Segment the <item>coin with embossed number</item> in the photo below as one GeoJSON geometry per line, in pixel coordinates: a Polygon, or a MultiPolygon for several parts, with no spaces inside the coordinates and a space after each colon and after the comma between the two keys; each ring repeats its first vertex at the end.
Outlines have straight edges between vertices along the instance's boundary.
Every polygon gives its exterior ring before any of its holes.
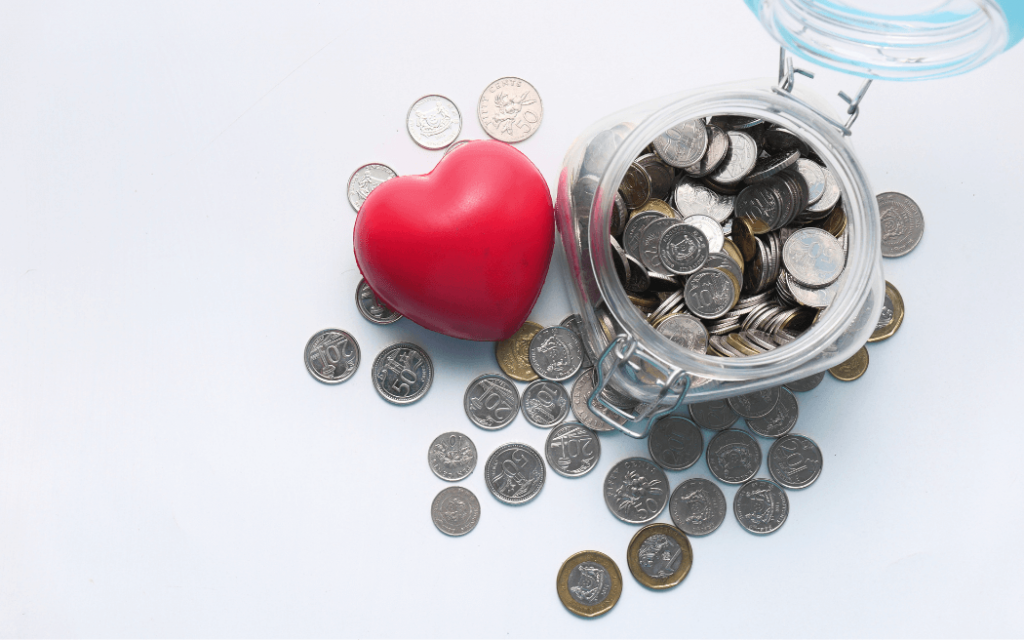
{"type": "Polygon", "coordinates": [[[451,536],[463,536],[473,530],[479,521],[480,513],[480,505],[475,495],[469,489],[459,486],[445,488],[435,498],[431,507],[431,516],[435,525],[441,532],[451,536]]]}
{"type": "Polygon", "coordinates": [[[473,380],[467,388],[464,397],[464,407],[467,417],[478,427],[488,430],[500,429],[512,423],[519,411],[520,401],[518,392],[514,384],[503,376],[496,374],[484,374],[473,380]]]}
{"type": "Polygon", "coordinates": [[[477,461],[477,451],[473,442],[466,435],[456,432],[446,432],[436,437],[431,444],[428,455],[428,462],[433,473],[443,480],[452,481],[457,481],[468,477],[475,468],[477,461]]]}
{"type": "Polygon", "coordinates": [[[409,110],[407,117],[407,130],[415,143],[427,149],[434,150],[445,148],[457,139],[462,127],[461,115],[455,104],[446,97],[438,95],[428,95],[416,101],[409,110]]]}
{"type": "Polygon", "coordinates": [[[706,535],[712,533],[724,522],[727,511],[727,504],[724,494],[716,484],[704,478],[691,478],[681,482],[671,494],[669,505],[669,510],[673,523],[688,535],[706,535]]]}
{"type": "Polygon", "coordinates": [[[578,372],[582,365],[582,356],[583,350],[578,336],[571,330],[561,326],[546,327],[535,334],[531,340],[528,352],[529,361],[532,368],[539,376],[547,380],[556,381],[567,380],[578,372]]]}
{"type": "Polygon", "coordinates": [[[388,402],[401,405],[409,404],[423,397],[431,387],[433,376],[433,367],[431,359],[423,349],[411,343],[399,343],[387,347],[378,354],[373,365],[373,381],[375,389],[388,402]]]}
{"type": "Polygon", "coordinates": [[[600,458],[601,449],[598,435],[582,424],[571,422],[557,426],[550,431],[545,443],[545,458],[553,470],[560,475],[570,478],[581,477],[595,468],[600,458]]]}
{"type": "Polygon", "coordinates": [[[667,476],[659,467],[649,460],[636,457],[620,461],[610,469],[604,481],[603,492],[606,504],[614,516],[625,522],[632,524],[642,524],[655,519],[666,506],[669,494],[667,476]]]}
{"type": "Polygon", "coordinates": [[[369,286],[365,279],[361,279],[356,291],[356,297],[357,307],[361,315],[367,320],[375,324],[381,325],[385,325],[393,323],[402,318],[402,314],[392,311],[378,299],[369,286]]]}
{"type": "Polygon", "coordinates": [[[322,382],[329,384],[336,384],[346,381],[355,373],[360,361],[360,352],[358,344],[352,336],[345,331],[334,329],[326,329],[315,334],[307,343],[304,353],[304,360],[306,368],[313,377],[322,382]]]}
{"type": "Polygon", "coordinates": [[[605,613],[615,606],[621,594],[622,588],[622,576],[616,564],[605,554],[595,551],[583,551],[572,555],[563,564],[555,581],[560,601],[570,612],[583,617],[594,617],[605,613]]]}
{"type": "Polygon", "coordinates": [[[728,428],[737,422],[740,416],[732,410],[727,400],[719,399],[699,403],[689,404],[688,409],[691,417],[700,427],[714,431],[720,431],[728,428]]]}
{"type": "Polygon", "coordinates": [[[691,467],[699,460],[703,451],[703,438],[699,428],[690,420],[677,416],[666,416],[658,420],[652,427],[648,437],[648,448],[652,459],[664,469],[676,471],[691,467]]]}
{"type": "Polygon", "coordinates": [[[524,79],[513,77],[504,77],[489,84],[480,97],[477,108],[478,119],[481,126],[488,135],[498,140],[509,143],[517,143],[527,139],[534,134],[543,121],[543,106],[541,98],[535,87],[524,79]]]}
{"type": "Polygon", "coordinates": [[[531,446],[520,443],[509,443],[500,446],[489,456],[485,468],[485,482],[489,490],[499,501],[512,505],[523,504],[535,498],[540,492],[545,481],[545,468],[541,456],[531,446]]]}
{"type": "Polygon", "coordinates": [[[804,435],[789,434],[778,439],[771,447],[768,454],[768,469],[773,479],[781,485],[789,489],[801,489],[810,486],[821,474],[823,463],[823,457],[821,451],[814,441],[804,435]]]}
{"type": "Polygon", "coordinates": [[[730,397],[728,401],[731,407],[736,413],[745,418],[758,418],[767,415],[775,406],[780,395],[780,387],[771,387],[736,396],[730,397]]]}
{"type": "Polygon", "coordinates": [[[530,365],[529,350],[532,338],[544,328],[540,325],[527,320],[523,325],[514,335],[507,339],[496,343],[495,348],[496,359],[503,372],[514,380],[529,382],[535,380],[539,377],[530,365]]]}
{"type": "Polygon", "coordinates": [[[674,587],[683,580],[692,566],[693,556],[691,545],[685,534],[674,526],[663,524],[652,524],[644,527],[634,535],[627,549],[627,561],[631,572],[638,582],[649,588],[658,590],[674,587]]]}
{"type": "Polygon", "coordinates": [[[759,534],[766,534],[771,533],[780,528],[787,518],[789,511],[789,502],[784,490],[772,481],[765,479],[756,479],[748,482],[739,488],[735,494],[733,506],[734,514],[741,526],[752,533],[759,534]]]}
{"type": "Polygon", "coordinates": [[[653,140],[654,148],[660,158],[666,163],[674,167],[680,168],[689,166],[699,162],[704,155],[708,144],[708,138],[706,126],[703,119],[693,119],[671,128],[653,140]]]}
{"type": "Polygon", "coordinates": [[[560,383],[543,380],[538,380],[533,382],[524,390],[521,403],[524,416],[529,423],[541,428],[550,428],[563,422],[569,414],[570,408],[570,398],[564,386],[560,383]]]}
{"type": "Polygon", "coordinates": [[[731,276],[724,272],[713,268],[700,270],[689,277],[686,281],[684,288],[684,295],[686,307],[693,315],[703,319],[714,319],[719,318],[726,314],[736,301],[737,287],[731,276]]]}
{"type": "Polygon", "coordinates": [[[750,479],[756,474],[761,464],[761,453],[760,448],[756,441],[745,432],[737,429],[728,429],[717,434],[708,445],[707,454],[707,460],[708,466],[714,476],[725,483],[738,484],[750,479]]]}
{"type": "Polygon", "coordinates": [[[882,255],[889,258],[900,257],[905,255],[914,249],[920,242],[923,236],[924,228],[924,219],[920,207],[910,198],[903,194],[895,192],[878,193],[877,200],[881,220],[882,232],[882,255]]]}
{"type": "Polygon", "coordinates": [[[797,423],[799,414],[798,401],[789,389],[782,387],[779,393],[779,398],[772,410],[764,416],[757,418],[750,418],[746,420],[747,424],[754,433],[763,437],[776,438],[789,433],[797,423]]]}
{"type": "Polygon", "coordinates": [[[371,163],[359,167],[352,175],[349,180],[347,190],[347,198],[353,209],[357,212],[361,209],[362,204],[373,190],[387,180],[397,177],[397,173],[385,164],[371,163]]]}

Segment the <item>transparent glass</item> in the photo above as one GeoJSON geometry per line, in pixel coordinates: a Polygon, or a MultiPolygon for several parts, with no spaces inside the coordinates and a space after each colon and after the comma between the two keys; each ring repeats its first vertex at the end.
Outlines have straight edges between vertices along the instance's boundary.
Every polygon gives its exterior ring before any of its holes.
{"type": "MultiPolygon", "coordinates": [[[[867,340],[881,312],[884,290],[880,246],[880,225],[875,194],[847,139],[826,118],[800,102],[828,111],[813,94],[797,93],[802,102],[775,88],[773,81],[765,79],[678,93],[641,104],[596,122],[577,139],[564,158],[556,198],[556,217],[561,243],[569,267],[570,297],[574,309],[583,319],[583,341],[595,363],[619,335],[637,340],[637,352],[620,364],[609,358],[609,386],[642,403],[656,403],[671,372],[685,371],[692,382],[684,403],[706,401],[773,386],[817,373],[849,359],[867,340]],[[813,326],[792,343],[762,354],[743,358],[720,358],[685,350],[653,329],[632,305],[615,272],[609,240],[614,195],[632,160],[657,136],[682,121],[717,114],[735,114],[764,118],[785,127],[806,141],[833,172],[841,187],[849,237],[845,287],[813,326]]],[[[676,394],[665,401],[674,402],[676,394]]]]}

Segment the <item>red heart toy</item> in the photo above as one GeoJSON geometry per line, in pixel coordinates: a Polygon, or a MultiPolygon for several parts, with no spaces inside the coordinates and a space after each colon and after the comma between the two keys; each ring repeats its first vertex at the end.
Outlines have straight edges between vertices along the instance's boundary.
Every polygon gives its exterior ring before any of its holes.
{"type": "Polygon", "coordinates": [[[496,141],[473,141],[461,146],[444,157],[429,175],[396,177],[380,185],[367,197],[356,219],[353,243],[357,264],[368,285],[384,304],[424,327],[452,337],[480,341],[504,340],[514,334],[527,318],[541,292],[553,250],[554,224],[551,194],[542,174],[525,155],[510,145],[496,141]]]}

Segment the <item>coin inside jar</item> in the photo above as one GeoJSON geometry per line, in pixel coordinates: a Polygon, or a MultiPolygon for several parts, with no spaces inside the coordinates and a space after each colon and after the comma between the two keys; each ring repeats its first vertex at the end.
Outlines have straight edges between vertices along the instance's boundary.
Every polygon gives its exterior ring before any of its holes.
{"type": "Polygon", "coordinates": [[[699,228],[682,223],[669,225],[661,234],[658,244],[658,251],[661,265],[672,274],[687,275],[693,273],[702,268],[707,259],[709,252],[708,240],[699,228]]]}
{"type": "Polygon", "coordinates": [[[633,536],[627,551],[627,562],[633,577],[646,587],[657,590],[670,588],[679,584],[687,575],[692,565],[693,559],[692,549],[686,534],[673,526],[665,524],[652,524],[644,527],[633,536]]]}
{"type": "Polygon", "coordinates": [[[585,617],[594,617],[605,613],[615,606],[621,594],[622,586],[622,577],[617,565],[605,554],[595,551],[581,551],[569,557],[560,568],[556,581],[557,593],[562,604],[572,613],[585,617]]]}

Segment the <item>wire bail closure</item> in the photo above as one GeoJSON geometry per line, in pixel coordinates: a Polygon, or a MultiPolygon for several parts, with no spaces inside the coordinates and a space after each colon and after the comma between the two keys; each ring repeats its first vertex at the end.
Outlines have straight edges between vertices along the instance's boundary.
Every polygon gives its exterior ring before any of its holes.
{"type": "Polygon", "coordinates": [[[837,94],[848,106],[846,113],[850,116],[844,125],[791,93],[793,87],[795,83],[795,73],[813,79],[814,73],[794,66],[792,57],[788,56],[784,48],[780,46],[779,71],[778,87],[772,87],[772,91],[780,95],[785,94],[794,101],[811,110],[840,130],[844,137],[852,135],[851,127],[858,118],[860,111],[859,105],[872,83],[872,79],[865,80],[854,98],[849,97],[843,90],[837,94]]]}

